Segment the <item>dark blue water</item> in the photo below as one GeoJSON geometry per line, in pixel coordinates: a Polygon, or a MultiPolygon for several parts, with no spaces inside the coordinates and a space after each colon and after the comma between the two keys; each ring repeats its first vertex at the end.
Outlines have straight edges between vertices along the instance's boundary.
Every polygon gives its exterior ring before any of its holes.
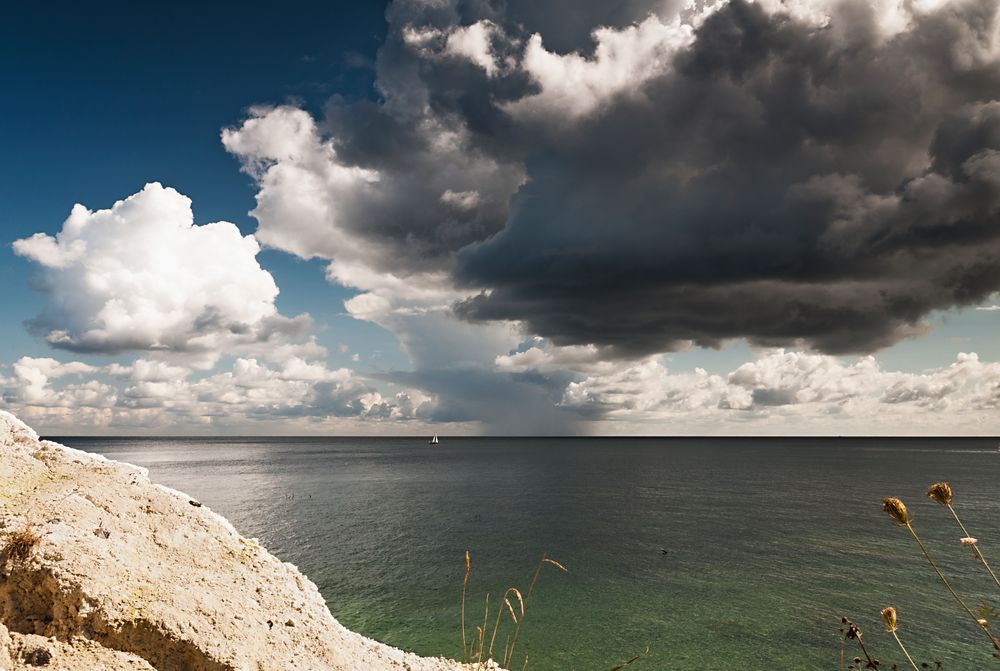
{"type": "Polygon", "coordinates": [[[422,439],[61,439],[68,445],[148,467],[153,480],[183,490],[227,517],[244,535],[258,537],[276,555],[297,565],[319,585],[334,614],[346,625],[376,639],[424,654],[461,656],[459,603],[466,548],[473,564],[467,608],[470,631],[481,619],[486,591],[495,597],[510,585],[526,588],[538,556],[545,551],[570,569],[566,575],[548,567],[529,606],[514,668],[526,651],[532,670],[606,669],[648,648],[649,655],[630,669],[837,669],[840,657],[839,621],[844,614],[858,622],[885,669],[906,663],[881,628],[878,613],[887,604],[899,608],[902,637],[919,661],[942,660],[945,669],[992,669],[989,644],[949,598],[905,532],[894,526],[879,508],[883,496],[902,496],[915,516],[915,527],[973,608],[984,602],[1000,608],[1000,592],[957,540],[961,535],[945,510],[922,496],[929,483],[944,479],[954,485],[958,513],[1000,569],[1000,457],[993,439],[446,439],[434,449],[422,439]]]}

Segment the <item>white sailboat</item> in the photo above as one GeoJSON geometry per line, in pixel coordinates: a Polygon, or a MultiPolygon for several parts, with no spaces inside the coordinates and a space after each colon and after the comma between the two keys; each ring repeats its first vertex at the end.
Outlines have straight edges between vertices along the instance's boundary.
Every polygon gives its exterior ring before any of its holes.
{"type": "Polygon", "coordinates": [[[429,444],[434,445],[439,444],[439,438],[437,434],[435,433],[431,439],[430,438],[429,444]]]}

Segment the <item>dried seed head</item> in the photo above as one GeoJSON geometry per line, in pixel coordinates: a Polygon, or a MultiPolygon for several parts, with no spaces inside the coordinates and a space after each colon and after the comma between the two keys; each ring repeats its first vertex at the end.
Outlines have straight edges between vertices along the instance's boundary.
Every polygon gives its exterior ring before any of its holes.
{"type": "Polygon", "coordinates": [[[976,545],[978,541],[976,538],[970,537],[965,537],[960,539],[960,543],[963,545],[972,546],[976,545]]]}
{"type": "Polygon", "coordinates": [[[891,633],[896,631],[897,627],[897,612],[895,608],[890,606],[885,608],[881,611],[881,617],[886,627],[887,631],[891,633]]]}
{"type": "Polygon", "coordinates": [[[895,497],[883,499],[883,509],[898,525],[908,525],[910,521],[907,509],[901,500],[895,497]]]}
{"type": "Polygon", "coordinates": [[[510,587],[506,592],[514,594],[519,603],[521,615],[523,616],[525,611],[524,601],[522,595],[518,589],[514,587],[510,587]]]}
{"type": "Polygon", "coordinates": [[[465,553],[465,578],[467,581],[470,571],[470,554],[468,550],[465,553]]]}
{"type": "Polygon", "coordinates": [[[936,502],[943,505],[951,505],[953,498],[953,493],[950,485],[946,482],[939,482],[930,486],[926,493],[927,497],[936,502]]]}
{"type": "Polygon", "coordinates": [[[568,572],[568,569],[560,563],[556,561],[546,557],[542,561],[551,565],[555,567],[564,572],[568,572]]]}
{"type": "Polygon", "coordinates": [[[515,624],[519,621],[518,620],[511,603],[507,597],[504,597],[503,602],[506,606],[511,617],[515,624]]]}

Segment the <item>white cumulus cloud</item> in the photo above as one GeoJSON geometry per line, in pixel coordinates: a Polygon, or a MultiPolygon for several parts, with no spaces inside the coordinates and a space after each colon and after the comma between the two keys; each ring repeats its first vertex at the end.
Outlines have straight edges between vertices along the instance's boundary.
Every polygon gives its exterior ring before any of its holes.
{"type": "Polygon", "coordinates": [[[260,248],[254,236],[243,236],[235,225],[226,221],[195,226],[189,199],[173,189],[151,182],[135,195],[115,203],[110,209],[92,211],[77,204],[55,237],[40,233],[13,243],[15,252],[40,264],[48,304],[33,324],[53,346],[77,351],[106,353],[134,350],[217,353],[224,349],[298,336],[309,326],[308,314],[289,319],[279,313],[274,303],[279,291],[271,275],[258,264],[256,256],[260,248]]]}
{"type": "Polygon", "coordinates": [[[245,429],[249,421],[267,427],[265,432],[315,430],[332,427],[341,432],[365,432],[364,423],[427,421],[435,405],[434,397],[416,390],[404,389],[395,393],[385,392],[347,368],[329,369],[325,363],[292,356],[273,366],[255,357],[239,357],[209,374],[197,374],[191,369],[155,360],[139,359],[128,365],[95,366],[80,362],[63,362],[50,358],[22,357],[12,365],[12,376],[0,379],[0,406],[46,428],[55,426],[74,432],[91,427],[135,428],[200,431],[245,429]]]}
{"type": "Polygon", "coordinates": [[[35,358],[26,356],[17,360],[13,365],[14,378],[5,382],[13,389],[4,396],[11,395],[29,405],[45,408],[109,408],[114,406],[117,400],[117,390],[113,387],[93,379],[66,384],[57,390],[51,385],[51,381],[68,377],[75,378],[96,373],[99,369],[93,366],[79,362],[62,363],[52,358],[35,358]]]}
{"type": "Polygon", "coordinates": [[[918,373],[885,370],[870,355],[850,362],[834,356],[778,349],[761,353],[755,360],[742,364],[725,376],[702,371],[670,373],[660,356],[621,366],[611,373],[590,375],[567,386],[561,403],[599,422],[613,422],[641,433],[735,433],[754,432],[786,433],[921,434],[973,434],[1000,430],[1000,363],[981,361],[975,353],[960,353],[952,364],[918,373]]]}
{"type": "Polygon", "coordinates": [[[531,371],[543,373],[564,372],[591,374],[604,374],[611,373],[620,368],[620,364],[606,359],[608,353],[603,349],[593,345],[556,346],[545,343],[544,339],[535,338],[530,346],[495,358],[495,364],[498,371],[514,373],[531,371]]]}

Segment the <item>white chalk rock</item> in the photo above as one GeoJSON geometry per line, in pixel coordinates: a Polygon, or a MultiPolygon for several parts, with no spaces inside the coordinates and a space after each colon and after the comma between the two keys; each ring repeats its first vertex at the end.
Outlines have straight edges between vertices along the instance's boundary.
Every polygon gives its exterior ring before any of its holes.
{"type": "Polygon", "coordinates": [[[451,660],[420,657],[382,644],[345,629],[330,613],[316,586],[291,565],[275,558],[255,541],[241,537],[225,519],[181,493],[149,482],[147,470],[38,439],[36,433],[9,413],[0,411],[0,549],[0,670],[50,668],[63,670],[250,671],[398,670],[419,671],[455,671],[468,668],[451,660]],[[15,549],[9,541],[26,528],[30,542],[15,549]]]}

